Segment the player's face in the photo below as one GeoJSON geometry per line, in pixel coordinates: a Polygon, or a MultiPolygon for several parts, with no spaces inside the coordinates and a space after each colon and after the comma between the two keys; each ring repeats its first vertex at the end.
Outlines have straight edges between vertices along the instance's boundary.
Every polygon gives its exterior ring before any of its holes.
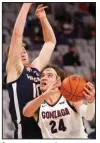
{"type": "Polygon", "coordinates": [[[28,54],[24,47],[22,47],[21,54],[21,59],[24,66],[25,66],[30,63],[29,62],[28,54]]]}
{"type": "Polygon", "coordinates": [[[57,78],[58,76],[56,72],[53,68],[48,68],[44,70],[41,75],[40,82],[40,88],[42,92],[46,91],[47,89],[55,83],[56,83],[57,78]]]}

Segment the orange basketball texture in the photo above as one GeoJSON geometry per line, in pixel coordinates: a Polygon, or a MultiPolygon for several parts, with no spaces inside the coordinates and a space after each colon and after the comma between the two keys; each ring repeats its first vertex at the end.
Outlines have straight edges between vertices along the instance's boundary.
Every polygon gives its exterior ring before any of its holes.
{"type": "Polygon", "coordinates": [[[82,93],[85,85],[86,85],[86,81],[81,77],[77,75],[71,75],[73,76],[69,76],[63,80],[61,87],[61,92],[65,98],[69,101],[70,101],[76,102],[81,100],[85,97],[84,96],[82,93]]]}

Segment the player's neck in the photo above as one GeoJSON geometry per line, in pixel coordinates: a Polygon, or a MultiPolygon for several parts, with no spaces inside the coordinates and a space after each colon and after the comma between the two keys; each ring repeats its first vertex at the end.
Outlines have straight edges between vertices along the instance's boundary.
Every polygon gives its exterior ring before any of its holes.
{"type": "Polygon", "coordinates": [[[61,94],[62,93],[57,93],[55,94],[54,94],[50,96],[48,96],[50,97],[46,99],[46,103],[47,102],[52,105],[52,104],[56,103],[59,98],[60,98],[61,94]]]}
{"type": "Polygon", "coordinates": [[[25,69],[26,68],[30,67],[30,63],[29,63],[25,65],[25,69]]]}

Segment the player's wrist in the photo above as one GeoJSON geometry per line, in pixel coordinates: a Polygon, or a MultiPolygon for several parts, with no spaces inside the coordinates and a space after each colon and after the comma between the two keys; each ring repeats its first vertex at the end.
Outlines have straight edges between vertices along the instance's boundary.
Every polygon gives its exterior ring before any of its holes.
{"type": "Polygon", "coordinates": [[[95,102],[95,99],[91,99],[93,100],[88,100],[88,104],[91,104],[95,102]]]}
{"type": "Polygon", "coordinates": [[[44,97],[44,100],[48,97],[46,92],[45,92],[43,93],[42,94],[43,99],[44,97]]]}
{"type": "Polygon", "coordinates": [[[44,16],[39,18],[42,23],[43,21],[48,19],[46,18],[48,17],[44,16]]]}

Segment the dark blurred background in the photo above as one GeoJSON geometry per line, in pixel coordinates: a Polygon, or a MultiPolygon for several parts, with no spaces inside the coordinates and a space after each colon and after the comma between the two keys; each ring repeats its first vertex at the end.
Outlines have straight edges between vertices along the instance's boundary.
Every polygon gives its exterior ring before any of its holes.
{"type": "MultiPolygon", "coordinates": [[[[56,64],[60,66],[66,73],[66,76],[73,74],[77,74],[84,77],[86,81],[90,81],[95,85],[96,80],[95,61],[95,55],[96,49],[95,45],[96,29],[96,3],[92,2],[87,2],[77,3],[73,2],[61,3],[60,2],[56,3],[44,3],[43,1],[43,4],[48,6],[48,9],[46,10],[47,16],[52,26],[56,36],[57,44],[55,50],[52,55],[51,62],[56,64]]],[[[2,83],[3,87],[3,138],[13,138],[13,135],[12,135],[14,127],[11,121],[11,118],[7,109],[8,109],[9,100],[6,85],[4,81],[4,78],[6,74],[6,69],[5,71],[6,64],[5,51],[7,47],[10,43],[12,32],[17,16],[22,5],[22,3],[15,3],[9,2],[11,3],[2,3],[2,42],[3,52],[2,73],[3,79],[2,83]]],[[[35,15],[35,10],[38,4],[41,4],[42,2],[41,3],[37,3],[32,6],[28,14],[28,15],[25,26],[24,33],[24,38],[23,38],[30,57],[30,61],[31,61],[38,56],[40,50],[44,42],[43,39],[42,31],[41,26],[39,21],[35,15]]],[[[95,121],[95,116],[94,119],[90,122],[84,121],[90,138],[95,138],[95,130],[96,126],[95,121]]]]}

